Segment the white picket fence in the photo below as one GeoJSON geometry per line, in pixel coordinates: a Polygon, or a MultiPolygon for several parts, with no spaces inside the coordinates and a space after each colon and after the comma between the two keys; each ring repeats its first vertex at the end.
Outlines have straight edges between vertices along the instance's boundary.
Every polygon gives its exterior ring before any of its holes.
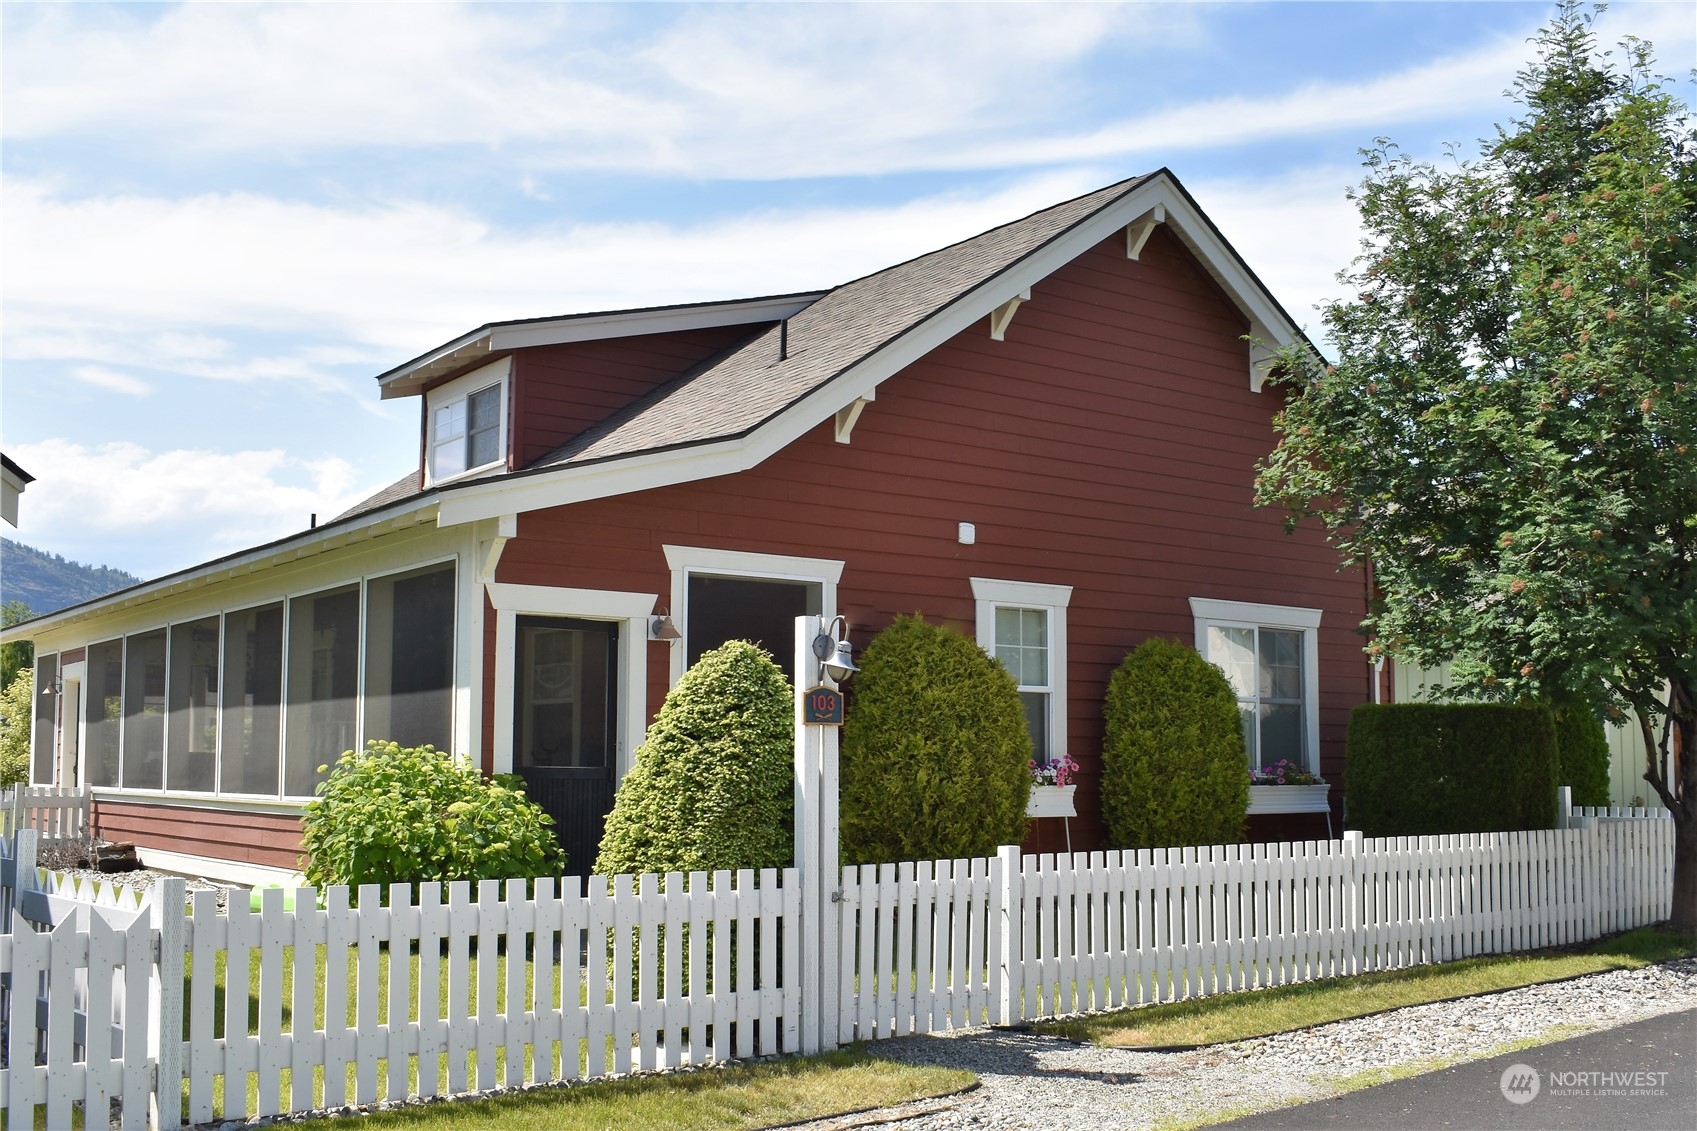
{"type": "Polygon", "coordinates": [[[1366,840],[1351,832],[1343,840],[1025,857],[1012,847],[991,858],[844,868],[837,1038],[846,1042],[1118,1007],[1580,942],[1663,920],[1671,913],[1672,821],[1581,821],[1559,830],[1366,840]]]}
{"type": "Polygon", "coordinates": [[[6,1026],[0,1095],[8,1126],[69,1126],[73,1106],[102,1112],[116,1099],[122,1127],[164,1127],[417,1095],[430,1096],[798,1050],[807,963],[831,962],[818,1002],[837,1042],[934,1032],[1583,941],[1667,918],[1671,903],[1672,821],[1574,813],[1567,828],[1534,832],[1250,845],[1026,857],[1012,846],[989,858],[844,868],[823,928],[837,945],[803,953],[796,870],[654,876],[410,886],[344,888],[261,891],[258,911],[239,890],[220,914],[212,891],[187,896],[182,880],[167,880],[146,898],[36,874],[31,829],[0,850],[0,1015],[6,1026]]]}
{"type": "Polygon", "coordinates": [[[87,839],[91,830],[92,792],[87,787],[15,786],[0,792],[0,834],[9,837],[19,828],[35,829],[42,844],[60,841],[81,841],[87,839]]]}
{"type": "Polygon", "coordinates": [[[377,887],[326,889],[321,907],[312,888],[263,890],[255,912],[245,891],[231,892],[227,913],[215,909],[216,892],[196,892],[190,904],[178,879],[141,901],[108,895],[78,903],[89,891],[35,880],[21,842],[5,897],[17,929],[0,941],[0,967],[11,986],[35,988],[4,1002],[10,1057],[0,1072],[0,1103],[11,1127],[29,1127],[38,1107],[51,1127],[68,1126],[73,1102],[101,1111],[116,1096],[125,1128],[193,1123],[419,1095],[428,1096],[797,1051],[799,1007],[798,890],[792,869],[632,877],[438,884],[377,887]],[[113,1060],[83,1047],[86,1017],[114,1019],[113,1060]],[[133,963],[137,974],[117,979],[119,1007],[113,1008],[111,982],[133,963]],[[160,1044],[159,1034],[180,1032],[182,1041],[160,1044]]]}

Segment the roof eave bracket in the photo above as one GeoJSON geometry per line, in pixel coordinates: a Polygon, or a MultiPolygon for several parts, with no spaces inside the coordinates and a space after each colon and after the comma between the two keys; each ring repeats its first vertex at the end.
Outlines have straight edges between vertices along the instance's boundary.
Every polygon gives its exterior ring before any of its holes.
{"type": "Polygon", "coordinates": [[[1128,224],[1125,230],[1126,240],[1126,255],[1129,260],[1139,260],[1141,252],[1156,226],[1166,222],[1166,212],[1164,204],[1156,204],[1149,212],[1128,224]]]}
{"type": "Polygon", "coordinates": [[[990,335],[992,340],[999,342],[1005,340],[1005,332],[1015,313],[1021,304],[1030,300],[1031,292],[1028,288],[997,307],[990,315],[990,335]]]}
{"type": "Polygon", "coordinates": [[[870,389],[862,396],[836,411],[834,426],[836,443],[850,444],[853,430],[866,405],[876,399],[876,389],[870,389]]]}

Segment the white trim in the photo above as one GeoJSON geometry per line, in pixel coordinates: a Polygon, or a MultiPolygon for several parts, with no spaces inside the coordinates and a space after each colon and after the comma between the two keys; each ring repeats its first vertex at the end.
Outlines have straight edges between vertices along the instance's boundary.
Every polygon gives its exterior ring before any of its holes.
{"type": "Polygon", "coordinates": [[[775,321],[794,315],[827,292],[811,292],[799,294],[676,307],[532,320],[518,324],[486,327],[455,338],[411,364],[400,367],[381,378],[381,398],[388,399],[417,395],[422,386],[434,377],[450,371],[481,355],[501,350],[775,321]]]}
{"type": "Polygon", "coordinates": [[[279,868],[139,846],[137,852],[144,866],[169,872],[247,888],[278,886],[290,889],[308,886],[302,873],[279,868]]]}
{"type": "Polygon", "coordinates": [[[1072,586],[971,577],[970,582],[976,605],[976,640],[988,655],[995,656],[995,613],[997,608],[1019,608],[1042,609],[1047,613],[1050,709],[1048,713],[1050,758],[1069,756],[1067,718],[1069,707],[1067,610],[1072,592],[1072,586]]]}
{"type": "Polygon", "coordinates": [[[1303,649],[1304,751],[1307,771],[1319,774],[1319,679],[1318,630],[1322,617],[1322,609],[1191,597],[1189,601],[1194,619],[1195,648],[1204,658],[1208,658],[1207,627],[1212,624],[1257,628],[1295,629],[1303,631],[1303,649]]]}
{"type": "MultiPolygon", "coordinates": [[[[423,472],[426,489],[482,475],[506,465],[509,451],[509,407],[511,396],[512,358],[504,357],[427,391],[425,395],[423,472]],[[468,401],[470,396],[490,388],[499,388],[497,455],[495,459],[437,478],[433,472],[435,441],[435,411],[457,401],[468,401]]],[[[468,406],[466,438],[469,442],[469,410],[468,406]]]]}
{"type": "Polygon", "coordinates": [[[843,408],[838,409],[835,415],[834,427],[836,443],[850,444],[853,430],[867,404],[876,399],[875,390],[866,396],[858,399],[843,408]]]}
{"type": "Polygon", "coordinates": [[[513,707],[516,683],[516,619],[520,614],[622,622],[619,637],[620,662],[618,715],[620,724],[615,770],[617,782],[634,766],[634,751],[643,743],[647,724],[647,624],[658,599],[654,594],[492,583],[484,587],[496,612],[492,765],[496,773],[513,773],[513,707]]]}
{"type": "Polygon", "coordinates": [[[837,615],[837,588],[844,566],[844,561],[687,546],[663,545],[663,550],[671,573],[670,614],[681,634],[679,640],[671,642],[669,685],[675,685],[682,676],[687,665],[688,613],[688,576],[693,573],[720,576],[799,581],[819,584],[821,588],[820,614],[827,623],[837,615]]]}
{"type": "Polygon", "coordinates": [[[1168,228],[1187,246],[1250,324],[1268,328],[1266,340],[1275,347],[1302,342],[1300,333],[1168,175],[1161,175],[1136,188],[1030,255],[997,274],[822,384],[745,436],[563,468],[549,473],[471,484],[442,498],[437,522],[445,527],[497,515],[557,506],[738,472],[753,467],[950,339],[1139,218],[1163,205],[1168,228]]]}

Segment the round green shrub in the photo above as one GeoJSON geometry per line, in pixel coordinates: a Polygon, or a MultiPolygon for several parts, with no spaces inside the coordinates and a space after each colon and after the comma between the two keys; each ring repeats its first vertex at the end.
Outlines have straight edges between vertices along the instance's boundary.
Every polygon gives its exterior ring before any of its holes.
{"type": "Polygon", "coordinates": [[[1249,781],[1241,719],[1236,698],[1223,673],[1192,648],[1172,640],[1151,638],[1127,656],[1110,679],[1105,706],[1105,738],[1101,788],[1102,808],[1112,848],[1147,848],[1240,842],[1245,831],[1249,781]]]}
{"type": "Polygon", "coordinates": [[[699,658],[668,694],[630,773],[621,784],[607,821],[595,869],[598,875],[630,873],[781,867],[793,862],[793,783],[794,709],[792,688],[765,650],[745,641],[731,641],[699,658]]]}
{"type": "Polygon", "coordinates": [[[34,698],[34,672],[25,666],[0,692],[0,786],[27,784],[30,776],[30,732],[33,718],[34,698]]]}
{"type": "Polygon", "coordinates": [[[874,638],[865,651],[853,683],[852,708],[845,717],[840,760],[841,842],[845,864],[986,856],[1024,837],[1032,745],[1017,687],[1009,673],[972,640],[948,628],[903,615],[874,638]]]}
{"type": "Polygon", "coordinates": [[[552,818],[524,794],[524,782],[514,775],[484,776],[478,768],[428,745],[414,748],[373,740],[362,754],[350,750],[341,756],[303,813],[303,870],[308,882],[318,886],[541,877],[558,872],[566,860],[551,830],[552,818]]]}
{"type": "Polygon", "coordinates": [[[1558,784],[1572,787],[1572,803],[1577,806],[1606,806],[1610,804],[1610,751],[1604,723],[1590,703],[1581,695],[1567,694],[1551,698],[1550,707],[1555,727],[1558,784]]]}

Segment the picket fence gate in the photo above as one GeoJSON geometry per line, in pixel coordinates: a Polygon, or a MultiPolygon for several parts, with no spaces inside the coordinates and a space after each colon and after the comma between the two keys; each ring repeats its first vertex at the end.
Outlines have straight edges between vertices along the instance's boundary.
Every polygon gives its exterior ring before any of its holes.
{"type": "Polygon", "coordinates": [[[78,842],[87,840],[91,829],[92,791],[86,787],[30,786],[19,785],[0,791],[0,834],[8,838],[19,828],[32,828],[38,833],[38,843],[43,845],[63,841],[78,842]]]}
{"type": "Polygon", "coordinates": [[[833,945],[803,950],[801,885],[796,870],[438,885],[314,889],[233,892],[223,913],[213,892],[186,893],[182,879],[167,880],[146,897],[36,874],[33,829],[0,844],[1,1105],[10,1127],[69,1126],[73,1105],[104,1112],[116,1100],[122,1127],[156,1127],[692,1064],[798,1050],[807,964],[830,963],[818,1004],[836,1043],[1030,1019],[1583,941],[1665,919],[1671,907],[1672,820],[1572,814],[1563,828],[1533,832],[1229,846],[1027,857],[1011,846],[994,857],[843,868],[822,925],[833,945]],[[231,991],[219,1006],[214,969],[231,991]]]}

